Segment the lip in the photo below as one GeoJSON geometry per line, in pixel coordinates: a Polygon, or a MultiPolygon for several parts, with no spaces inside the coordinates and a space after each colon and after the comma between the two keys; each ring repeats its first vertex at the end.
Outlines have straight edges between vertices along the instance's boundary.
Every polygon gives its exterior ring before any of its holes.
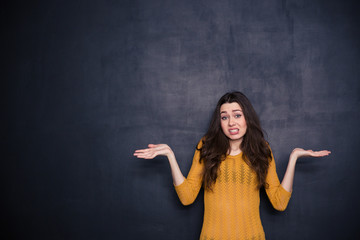
{"type": "Polygon", "coordinates": [[[237,135],[239,133],[239,129],[237,128],[229,128],[231,129],[227,129],[229,130],[229,134],[232,135],[237,135]],[[231,130],[238,130],[235,132],[231,132],[231,130]]]}

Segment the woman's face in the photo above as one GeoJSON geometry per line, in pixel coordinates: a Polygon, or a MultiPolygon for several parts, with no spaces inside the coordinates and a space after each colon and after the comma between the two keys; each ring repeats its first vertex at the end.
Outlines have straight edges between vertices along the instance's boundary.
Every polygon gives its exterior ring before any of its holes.
{"type": "Polygon", "coordinates": [[[247,128],[247,126],[243,112],[239,104],[235,102],[231,103],[225,103],[220,107],[221,127],[223,132],[230,140],[231,141],[239,141],[241,142],[246,132],[247,128]]]}

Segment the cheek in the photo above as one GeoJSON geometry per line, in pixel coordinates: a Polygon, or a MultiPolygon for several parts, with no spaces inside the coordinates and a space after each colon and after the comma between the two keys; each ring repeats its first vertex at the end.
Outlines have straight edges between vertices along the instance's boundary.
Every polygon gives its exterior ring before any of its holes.
{"type": "Polygon", "coordinates": [[[222,129],[224,133],[226,129],[226,124],[222,121],[220,125],[221,125],[221,129],[222,129]]]}
{"type": "Polygon", "coordinates": [[[241,124],[243,127],[243,128],[247,129],[247,125],[245,120],[243,120],[241,124]]]}

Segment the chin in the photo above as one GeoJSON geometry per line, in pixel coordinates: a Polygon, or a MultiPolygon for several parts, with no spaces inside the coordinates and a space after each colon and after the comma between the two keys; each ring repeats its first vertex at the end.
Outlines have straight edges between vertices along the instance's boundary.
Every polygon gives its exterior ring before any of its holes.
{"type": "Polygon", "coordinates": [[[229,140],[234,140],[232,141],[240,140],[244,137],[242,136],[228,136],[229,140]]]}

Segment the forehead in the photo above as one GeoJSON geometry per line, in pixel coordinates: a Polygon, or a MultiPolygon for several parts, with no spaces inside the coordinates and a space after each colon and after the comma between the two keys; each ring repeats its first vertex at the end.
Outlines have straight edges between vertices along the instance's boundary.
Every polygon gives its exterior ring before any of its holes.
{"type": "Polygon", "coordinates": [[[233,111],[236,110],[241,110],[242,112],[242,109],[238,103],[237,102],[234,102],[230,103],[226,103],[222,104],[220,108],[220,112],[224,112],[222,111],[228,112],[228,113],[233,111]]]}

